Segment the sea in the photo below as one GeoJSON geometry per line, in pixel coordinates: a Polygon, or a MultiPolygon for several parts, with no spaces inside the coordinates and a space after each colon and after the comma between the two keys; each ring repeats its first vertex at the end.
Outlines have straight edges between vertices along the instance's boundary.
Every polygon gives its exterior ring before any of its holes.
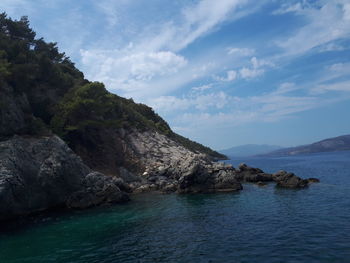
{"type": "Polygon", "coordinates": [[[264,187],[253,184],[244,184],[242,192],[234,193],[182,195],[172,194],[143,194],[133,195],[130,203],[67,213],[50,213],[34,217],[24,222],[2,223],[0,233],[0,263],[39,263],[60,262],[64,263],[143,262],[242,262],[291,263],[350,262],[350,151],[343,152],[324,153],[287,157],[233,159],[227,162],[237,167],[239,163],[243,162],[271,173],[283,169],[305,178],[314,177],[319,178],[321,182],[301,190],[279,189],[272,183],[264,187]]]}

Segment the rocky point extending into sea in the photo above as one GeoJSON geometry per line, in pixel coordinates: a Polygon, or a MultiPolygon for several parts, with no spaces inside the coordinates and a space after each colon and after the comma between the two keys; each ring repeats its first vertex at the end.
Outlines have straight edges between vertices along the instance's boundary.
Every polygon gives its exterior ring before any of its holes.
{"type": "Polygon", "coordinates": [[[55,43],[47,43],[42,39],[35,39],[35,33],[29,26],[29,21],[25,18],[15,22],[2,13],[0,17],[2,25],[0,33],[2,47],[0,89],[0,220],[7,220],[50,209],[81,209],[108,203],[126,202],[130,199],[129,193],[156,191],[164,193],[207,193],[243,190],[242,182],[253,182],[262,185],[266,182],[273,181],[280,187],[291,188],[304,188],[317,179],[302,179],[291,173],[280,171],[274,174],[266,174],[262,170],[242,164],[236,169],[230,165],[214,161],[226,157],[209,148],[174,133],[166,122],[147,105],[136,103],[131,99],[125,99],[107,91],[102,83],[88,81],[64,53],[59,53],[55,43]]]}

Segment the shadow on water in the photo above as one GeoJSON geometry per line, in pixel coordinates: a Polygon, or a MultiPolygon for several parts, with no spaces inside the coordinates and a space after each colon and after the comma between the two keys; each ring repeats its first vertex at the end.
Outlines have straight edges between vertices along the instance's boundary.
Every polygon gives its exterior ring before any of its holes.
{"type": "Polygon", "coordinates": [[[215,203],[226,200],[229,195],[230,199],[239,198],[240,191],[236,191],[234,192],[213,193],[205,194],[188,194],[178,195],[177,197],[178,201],[185,203],[185,207],[198,207],[205,206],[212,203],[215,203]]]}
{"type": "Polygon", "coordinates": [[[260,167],[268,172],[283,169],[294,172],[301,177],[317,177],[321,179],[321,183],[300,190],[277,189],[273,183],[263,187],[252,184],[243,184],[244,189],[239,193],[203,194],[193,195],[175,195],[143,194],[133,196],[130,203],[75,212],[68,214],[53,214],[40,216],[34,220],[0,233],[0,263],[69,262],[75,263],[110,262],[288,262],[350,262],[350,153],[344,153],[285,159],[244,160],[247,164],[260,167]]]}

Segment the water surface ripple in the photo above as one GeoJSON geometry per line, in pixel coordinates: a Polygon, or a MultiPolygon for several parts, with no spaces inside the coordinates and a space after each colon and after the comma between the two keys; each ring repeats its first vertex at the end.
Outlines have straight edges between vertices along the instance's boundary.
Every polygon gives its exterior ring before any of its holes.
{"type": "Polygon", "coordinates": [[[52,214],[43,216],[28,224],[14,228],[4,227],[0,235],[0,263],[79,262],[201,262],[308,262],[350,262],[350,151],[339,153],[327,153],[285,158],[257,158],[246,160],[231,160],[236,167],[240,161],[262,168],[269,173],[283,168],[303,177],[316,177],[321,179],[321,183],[304,190],[285,190],[275,188],[273,184],[263,187],[258,187],[252,184],[245,184],[243,192],[202,195],[168,195],[148,194],[133,196],[134,201],[128,204],[76,212],[62,215],[52,214]]]}

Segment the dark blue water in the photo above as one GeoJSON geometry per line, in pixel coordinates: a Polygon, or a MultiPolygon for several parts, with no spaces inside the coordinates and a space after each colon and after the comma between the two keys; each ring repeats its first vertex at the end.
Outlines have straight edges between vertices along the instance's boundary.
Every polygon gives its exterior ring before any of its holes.
{"type": "Polygon", "coordinates": [[[242,161],[261,168],[268,172],[284,169],[291,171],[302,177],[318,177],[322,182],[304,190],[290,190],[276,189],[272,183],[266,187],[258,187],[252,184],[245,184],[243,192],[236,194],[232,193],[201,195],[162,195],[152,194],[133,196],[134,201],[128,204],[102,208],[62,215],[52,215],[39,218],[35,222],[0,233],[0,263],[14,262],[148,262],[308,262],[350,262],[350,152],[340,152],[297,157],[241,160],[231,160],[236,167],[242,161]]]}

